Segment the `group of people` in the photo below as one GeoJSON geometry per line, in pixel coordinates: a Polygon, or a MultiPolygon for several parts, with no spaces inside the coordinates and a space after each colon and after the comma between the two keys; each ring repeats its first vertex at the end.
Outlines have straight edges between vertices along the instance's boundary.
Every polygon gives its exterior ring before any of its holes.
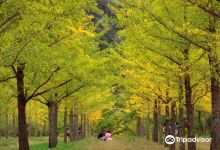
{"type": "Polygon", "coordinates": [[[98,138],[99,140],[106,141],[111,141],[112,139],[112,135],[110,131],[104,132],[103,131],[99,133],[98,138]]]}
{"type": "MultiPolygon", "coordinates": [[[[171,130],[171,122],[167,119],[166,119],[164,124],[163,127],[163,133],[168,134],[170,134],[171,130]]],[[[174,134],[177,138],[179,136],[180,124],[177,122],[176,121],[175,128],[175,132],[174,134]]]]}

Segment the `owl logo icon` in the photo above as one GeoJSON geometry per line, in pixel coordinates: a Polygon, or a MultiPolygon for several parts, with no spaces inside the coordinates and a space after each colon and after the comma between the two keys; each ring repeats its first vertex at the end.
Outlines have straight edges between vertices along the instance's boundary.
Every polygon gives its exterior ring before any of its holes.
{"type": "Polygon", "coordinates": [[[171,145],[175,143],[175,137],[172,135],[167,135],[165,138],[165,143],[169,145],[171,145]]]}

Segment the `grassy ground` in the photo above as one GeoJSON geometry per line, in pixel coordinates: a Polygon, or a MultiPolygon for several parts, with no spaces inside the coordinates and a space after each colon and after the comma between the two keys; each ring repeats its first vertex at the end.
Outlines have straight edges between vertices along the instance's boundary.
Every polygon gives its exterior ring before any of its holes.
{"type": "MultiPolygon", "coordinates": [[[[154,144],[153,142],[146,141],[145,139],[141,138],[116,138],[109,142],[106,142],[100,141],[94,138],[87,138],[83,140],[78,142],[64,144],[61,139],[59,139],[59,143],[55,149],[53,150],[168,150],[168,148],[164,148],[163,145],[158,144],[154,144]]],[[[47,137],[36,138],[31,137],[29,140],[31,148],[31,150],[48,150],[47,145],[48,144],[47,137]]],[[[0,138],[0,150],[17,150],[18,148],[17,139],[13,138],[9,138],[8,140],[2,138],[1,140],[0,138]]],[[[197,150],[208,150],[209,148],[209,144],[205,143],[200,143],[198,144],[197,145],[197,150]]]]}
{"type": "MultiPolygon", "coordinates": [[[[63,143],[62,139],[59,139],[59,143],[56,148],[53,149],[56,150],[85,150],[88,145],[91,144],[94,138],[87,138],[83,140],[71,143],[70,142],[66,144],[64,143],[63,143]]],[[[29,137],[30,149],[33,150],[48,150],[48,137],[31,137],[30,139],[29,137]]],[[[17,139],[13,138],[10,138],[7,140],[3,138],[1,139],[0,140],[0,150],[17,150],[18,148],[17,139]]]]}

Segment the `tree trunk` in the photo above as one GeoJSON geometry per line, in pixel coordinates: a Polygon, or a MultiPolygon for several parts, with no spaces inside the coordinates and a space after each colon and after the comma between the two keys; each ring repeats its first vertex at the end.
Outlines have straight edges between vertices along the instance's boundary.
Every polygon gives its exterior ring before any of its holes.
{"type": "Polygon", "coordinates": [[[201,113],[203,112],[199,111],[198,112],[198,122],[199,130],[199,134],[202,135],[203,133],[203,124],[201,120],[201,113]]]}
{"type": "Polygon", "coordinates": [[[153,142],[158,142],[158,104],[156,99],[154,102],[154,110],[153,117],[154,121],[153,134],[153,142]]]}
{"type": "Polygon", "coordinates": [[[32,125],[31,119],[31,115],[29,113],[28,120],[28,136],[31,137],[32,135],[32,126],[31,123],[32,125]]]}
{"type": "Polygon", "coordinates": [[[35,115],[35,127],[34,136],[37,137],[38,135],[38,117],[36,112],[35,115]]]}
{"type": "Polygon", "coordinates": [[[43,127],[42,136],[46,136],[46,121],[44,119],[43,127]]]}
{"type": "MultiPolygon", "coordinates": [[[[179,132],[179,136],[180,138],[184,138],[185,136],[185,123],[184,119],[183,104],[182,105],[184,97],[183,88],[183,82],[181,77],[180,76],[179,83],[180,81],[179,86],[179,126],[180,124],[179,132]]],[[[185,143],[181,142],[179,144],[179,150],[185,150],[185,143]]]]}
{"type": "Polygon", "coordinates": [[[65,108],[64,113],[64,143],[67,143],[67,108],[65,105],[65,107],[64,110],[65,108]]]}
{"type": "Polygon", "coordinates": [[[164,141],[163,134],[163,129],[162,122],[161,109],[161,104],[159,101],[158,108],[158,120],[159,134],[159,143],[162,144],[163,144],[163,139],[164,141]]]}
{"type": "Polygon", "coordinates": [[[71,142],[74,141],[75,134],[74,133],[74,127],[73,114],[73,110],[71,107],[70,114],[69,118],[70,117],[69,119],[70,123],[69,129],[70,131],[70,140],[71,142]]]}
{"type": "Polygon", "coordinates": [[[49,143],[48,147],[51,148],[52,148],[56,147],[57,143],[57,114],[58,116],[57,112],[58,106],[57,108],[57,103],[48,103],[49,121],[49,143]]]}
{"type": "Polygon", "coordinates": [[[79,140],[80,136],[80,132],[78,122],[78,114],[75,113],[73,116],[73,134],[74,140],[79,140]]]}
{"type": "Polygon", "coordinates": [[[5,138],[8,139],[8,129],[9,125],[8,118],[8,110],[6,110],[5,117],[5,138]]]}
{"type": "Polygon", "coordinates": [[[219,66],[218,61],[217,54],[213,52],[208,55],[209,57],[209,62],[211,70],[211,88],[212,106],[212,119],[211,136],[212,137],[211,148],[209,149],[214,150],[219,150],[220,148],[220,111],[220,81],[219,83],[220,75],[220,64],[219,66]]]}
{"type": "Polygon", "coordinates": [[[147,105],[148,112],[147,115],[147,121],[146,134],[146,139],[149,140],[150,140],[150,103],[148,100],[147,105]]]}
{"type": "Polygon", "coordinates": [[[165,110],[166,116],[167,118],[165,119],[170,119],[170,112],[169,105],[167,103],[165,106],[165,110]]]}
{"type": "Polygon", "coordinates": [[[23,64],[19,64],[17,67],[17,71],[16,75],[17,81],[17,89],[18,97],[17,95],[18,104],[17,102],[18,112],[18,126],[19,144],[19,150],[27,150],[31,149],[29,147],[28,135],[26,119],[26,99],[24,89],[24,73],[25,65],[23,64]]]}
{"type": "MultiPolygon", "coordinates": [[[[186,73],[185,78],[185,91],[186,103],[187,119],[187,124],[188,138],[193,138],[195,137],[194,128],[194,108],[192,98],[192,91],[190,81],[190,77],[188,73],[186,73]]],[[[188,149],[191,150],[196,150],[196,143],[194,142],[188,142],[188,149]]]]}
{"type": "Polygon", "coordinates": [[[90,126],[90,122],[88,117],[87,119],[87,136],[86,134],[87,137],[91,135],[90,130],[91,132],[90,126]]]}
{"type": "Polygon", "coordinates": [[[79,129],[80,127],[80,132],[79,139],[83,139],[83,131],[84,133],[83,128],[83,114],[81,114],[80,119],[80,124],[79,129]]]}
{"type": "Polygon", "coordinates": [[[141,119],[138,115],[137,117],[136,128],[136,134],[139,138],[141,135],[141,119]]]}
{"type": "Polygon", "coordinates": [[[13,125],[12,123],[13,129],[13,135],[11,136],[16,137],[17,133],[16,121],[15,112],[13,112],[13,117],[12,115],[13,119],[13,125]]]}
{"type": "Polygon", "coordinates": [[[83,138],[87,137],[86,136],[86,128],[87,130],[86,126],[87,128],[86,115],[83,115],[83,138]]]}
{"type": "MultiPolygon", "coordinates": [[[[171,136],[172,134],[175,138],[175,134],[176,124],[175,126],[176,121],[176,117],[175,113],[176,103],[175,101],[172,101],[171,108],[171,124],[170,122],[171,130],[171,136]]],[[[172,150],[175,150],[175,143],[169,146],[171,147],[168,149],[172,150]]]]}
{"type": "MultiPolygon", "coordinates": [[[[214,38],[212,42],[212,50],[211,48],[208,52],[208,56],[211,74],[211,88],[212,106],[212,119],[211,134],[212,140],[210,150],[219,150],[220,148],[220,106],[220,66],[218,54],[219,46],[217,49],[216,45],[217,47],[216,41],[217,43],[217,38],[214,38]]],[[[209,25],[209,30],[211,34],[216,35],[216,18],[210,16],[209,25]]]]}

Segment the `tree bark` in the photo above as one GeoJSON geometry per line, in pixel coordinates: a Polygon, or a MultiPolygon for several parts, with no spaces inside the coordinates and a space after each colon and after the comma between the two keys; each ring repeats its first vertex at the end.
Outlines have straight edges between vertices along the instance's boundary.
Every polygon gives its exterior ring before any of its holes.
{"type": "Polygon", "coordinates": [[[65,105],[65,107],[64,110],[65,108],[64,113],[64,143],[67,143],[67,108],[65,105]]]}
{"type": "Polygon", "coordinates": [[[147,101],[147,107],[148,111],[147,116],[147,120],[146,133],[146,139],[149,140],[150,140],[150,101],[147,101]]]}
{"type": "MultiPolygon", "coordinates": [[[[190,73],[189,75],[190,67],[188,66],[186,66],[185,74],[184,78],[185,92],[186,103],[187,119],[187,126],[188,138],[193,138],[195,137],[194,128],[194,106],[192,98],[192,93],[191,84],[190,73]]],[[[188,142],[188,149],[191,150],[196,150],[196,143],[194,142],[188,142]]],[[[189,60],[189,48],[185,48],[183,54],[184,52],[185,61],[188,62],[189,60]]]]}
{"type": "Polygon", "coordinates": [[[156,99],[154,102],[154,110],[153,117],[154,121],[153,134],[153,142],[158,142],[158,103],[156,99]]]}
{"type": "Polygon", "coordinates": [[[83,128],[83,114],[81,114],[80,117],[80,124],[79,129],[80,127],[80,133],[79,138],[82,139],[83,139],[83,131],[84,133],[83,128]]]}
{"type": "Polygon", "coordinates": [[[86,119],[87,121],[86,116],[84,113],[83,118],[83,138],[87,137],[86,136],[87,124],[87,123],[86,119]]]}
{"type": "Polygon", "coordinates": [[[57,110],[58,108],[57,103],[48,103],[47,107],[48,106],[49,117],[48,115],[49,119],[49,143],[48,147],[51,148],[52,148],[56,147],[57,143],[57,117],[58,113],[57,110]]]}
{"type": "Polygon", "coordinates": [[[138,115],[137,117],[136,128],[136,134],[139,138],[141,135],[141,119],[138,115]]]}
{"type": "Polygon", "coordinates": [[[74,123],[73,118],[73,110],[71,107],[70,113],[70,117],[69,115],[70,119],[69,117],[70,125],[69,129],[70,131],[70,140],[71,142],[74,141],[74,135],[75,137],[74,132],[74,125],[73,121],[74,123]]]}
{"type": "Polygon", "coordinates": [[[78,114],[76,112],[73,116],[73,136],[75,141],[78,140],[79,140],[80,136],[80,132],[79,134],[80,130],[79,132],[78,118],[78,114]]]}
{"type": "Polygon", "coordinates": [[[6,110],[5,117],[5,138],[8,139],[8,129],[9,125],[8,118],[8,110],[6,110]]]}
{"type": "MultiPolygon", "coordinates": [[[[171,130],[171,136],[172,134],[175,138],[175,131],[176,127],[175,122],[176,124],[176,117],[175,113],[176,103],[175,101],[172,101],[171,108],[171,124],[170,122],[171,130]]],[[[171,145],[170,145],[169,149],[171,150],[175,150],[175,143],[171,145]]]]}
{"type": "Polygon", "coordinates": [[[35,127],[34,136],[37,137],[38,135],[38,117],[36,112],[35,115],[35,127]]]}
{"type": "Polygon", "coordinates": [[[219,82],[220,76],[220,64],[218,64],[218,61],[217,54],[213,52],[211,53],[209,53],[209,62],[211,69],[211,88],[212,106],[212,118],[211,135],[212,139],[211,146],[210,150],[216,150],[220,149],[220,112],[220,80],[219,82]]]}
{"type": "Polygon", "coordinates": [[[87,137],[91,135],[90,130],[91,132],[90,126],[90,122],[88,116],[87,118],[87,136],[86,134],[87,137]]]}
{"type": "Polygon", "coordinates": [[[18,109],[18,126],[19,144],[19,150],[29,150],[30,148],[29,149],[28,133],[27,129],[26,114],[26,99],[24,89],[24,73],[25,65],[23,64],[19,64],[17,67],[16,77],[17,81],[17,91],[18,95],[17,97],[18,101],[17,105],[18,109]]]}
{"type": "MultiPolygon", "coordinates": [[[[220,66],[218,54],[217,51],[220,49],[217,49],[217,38],[213,38],[212,45],[212,50],[211,48],[208,52],[208,56],[211,74],[211,89],[212,107],[212,117],[211,134],[212,140],[210,148],[210,150],[219,150],[220,148],[220,106],[220,66]]],[[[210,16],[209,25],[209,30],[211,34],[216,35],[216,18],[215,18],[212,16],[210,16]]],[[[211,3],[212,3],[212,1],[208,2],[211,3]]],[[[213,7],[213,4],[210,5],[213,7]]]]}
{"type": "Polygon", "coordinates": [[[170,119],[170,109],[167,103],[165,106],[165,111],[167,119],[170,119]]]}
{"type": "Polygon", "coordinates": [[[13,117],[12,115],[13,119],[13,125],[12,123],[13,129],[13,135],[11,136],[16,137],[17,133],[16,121],[15,112],[13,112],[13,117]]]}
{"type": "Polygon", "coordinates": [[[44,119],[43,127],[42,136],[46,136],[46,121],[44,119]]]}
{"type": "Polygon", "coordinates": [[[158,102],[158,120],[159,134],[159,143],[162,144],[163,144],[164,139],[163,136],[163,129],[162,122],[161,109],[161,104],[162,103],[158,102]]]}
{"type": "MultiPolygon", "coordinates": [[[[179,126],[180,124],[179,132],[179,136],[180,138],[184,138],[185,136],[185,123],[184,119],[183,104],[184,95],[183,90],[183,82],[181,77],[180,76],[179,83],[179,126]]],[[[185,150],[185,143],[181,142],[179,144],[179,150],[185,150]]]]}

